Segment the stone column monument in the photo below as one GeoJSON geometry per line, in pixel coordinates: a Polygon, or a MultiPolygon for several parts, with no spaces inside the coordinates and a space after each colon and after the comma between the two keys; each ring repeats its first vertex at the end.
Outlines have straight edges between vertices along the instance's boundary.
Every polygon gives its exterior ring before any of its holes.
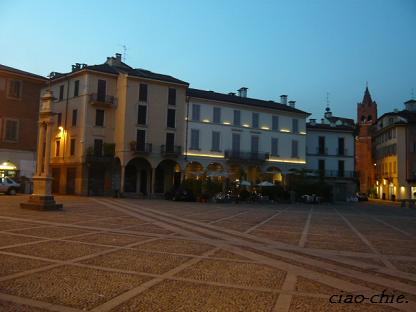
{"type": "Polygon", "coordinates": [[[54,119],[55,112],[54,114],[52,107],[53,95],[52,91],[48,90],[44,93],[41,99],[39,122],[38,144],[37,147],[37,159],[35,176],[33,176],[34,190],[28,201],[19,205],[23,208],[38,210],[51,210],[62,209],[62,204],[57,204],[54,199],[51,192],[53,179],[50,174],[50,158],[54,119]]]}

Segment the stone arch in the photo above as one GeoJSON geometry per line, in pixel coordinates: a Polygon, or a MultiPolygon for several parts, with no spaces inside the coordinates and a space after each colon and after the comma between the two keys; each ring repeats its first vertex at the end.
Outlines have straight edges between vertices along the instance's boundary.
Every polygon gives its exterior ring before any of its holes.
{"type": "Polygon", "coordinates": [[[198,178],[204,174],[204,168],[201,163],[200,163],[196,161],[191,161],[186,165],[185,174],[185,178],[188,179],[198,178]]]}
{"type": "Polygon", "coordinates": [[[128,162],[125,168],[124,181],[124,191],[132,193],[140,193],[147,196],[151,191],[150,184],[152,168],[148,160],[142,157],[135,157],[128,162]]]}
{"type": "Polygon", "coordinates": [[[169,190],[173,187],[179,187],[181,180],[181,168],[179,163],[174,160],[170,159],[164,159],[159,163],[155,169],[155,173],[154,190],[155,193],[163,193],[169,190]]]}
{"type": "Polygon", "coordinates": [[[265,172],[266,179],[270,182],[275,183],[281,183],[283,182],[283,178],[282,171],[281,169],[275,166],[271,166],[267,168],[265,172]]]}
{"type": "Polygon", "coordinates": [[[230,182],[233,182],[238,179],[239,180],[243,180],[247,179],[247,173],[245,169],[241,165],[237,164],[230,164],[228,167],[228,175],[230,182]]]}

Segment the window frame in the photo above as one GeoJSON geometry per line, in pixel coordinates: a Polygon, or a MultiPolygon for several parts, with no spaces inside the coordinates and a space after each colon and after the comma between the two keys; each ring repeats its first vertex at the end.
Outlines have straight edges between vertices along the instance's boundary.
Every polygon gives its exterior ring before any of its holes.
{"type": "Polygon", "coordinates": [[[3,142],[12,143],[19,143],[20,123],[19,119],[11,118],[4,118],[2,124],[3,122],[3,142]],[[16,132],[15,139],[13,139],[7,138],[7,123],[9,122],[15,122],[16,124],[16,132]]]}
{"type": "Polygon", "coordinates": [[[176,109],[172,108],[168,108],[166,122],[166,127],[170,129],[176,129],[176,109]],[[169,120],[170,122],[169,117],[170,116],[169,113],[172,112],[173,112],[173,128],[171,124],[170,126],[169,120]]]}
{"type": "Polygon", "coordinates": [[[176,103],[177,93],[175,88],[169,88],[168,91],[168,105],[171,106],[176,106],[176,103]]]}
{"type": "Polygon", "coordinates": [[[7,98],[16,100],[20,100],[22,97],[23,81],[18,79],[7,79],[7,83],[6,88],[7,88],[6,90],[7,98]],[[18,96],[15,96],[11,94],[10,93],[11,85],[14,83],[19,83],[19,92],[18,96]]]}
{"type": "Polygon", "coordinates": [[[147,103],[148,101],[148,84],[144,83],[140,83],[139,86],[139,102],[143,102],[147,103]]]}
{"type": "Polygon", "coordinates": [[[190,150],[200,150],[200,130],[198,129],[191,129],[190,138],[190,150]],[[194,134],[196,134],[197,142],[196,147],[194,144],[194,134]]]}
{"type": "Polygon", "coordinates": [[[96,109],[95,119],[95,123],[94,126],[97,127],[105,127],[105,110],[101,109],[96,109]],[[99,111],[102,112],[102,124],[100,125],[97,124],[97,118],[98,114],[97,114],[99,111]]]}

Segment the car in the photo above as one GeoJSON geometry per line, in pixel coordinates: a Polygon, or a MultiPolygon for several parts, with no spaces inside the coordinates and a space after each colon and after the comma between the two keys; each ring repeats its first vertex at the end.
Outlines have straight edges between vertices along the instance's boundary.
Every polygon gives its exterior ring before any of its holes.
{"type": "Polygon", "coordinates": [[[357,196],[358,201],[368,201],[368,197],[367,194],[363,193],[356,193],[356,198],[357,196]]]}
{"type": "Polygon", "coordinates": [[[8,177],[0,177],[0,193],[5,193],[9,195],[16,195],[17,192],[20,187],[20,184],[8,177]]]}

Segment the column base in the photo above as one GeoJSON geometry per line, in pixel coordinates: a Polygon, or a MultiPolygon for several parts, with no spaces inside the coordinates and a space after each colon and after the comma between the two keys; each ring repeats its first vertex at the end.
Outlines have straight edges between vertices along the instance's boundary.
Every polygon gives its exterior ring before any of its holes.
{"type": "Polygon", "coordinates": [[[63,206],[62,204],[57,204],[54,199],[54,196],[50,195],[31,195],[29,198],[28,202],[24,203],[20,203],[20,207],[25,209],[38,210],[60,210],[64,207],[63,206]]]}

